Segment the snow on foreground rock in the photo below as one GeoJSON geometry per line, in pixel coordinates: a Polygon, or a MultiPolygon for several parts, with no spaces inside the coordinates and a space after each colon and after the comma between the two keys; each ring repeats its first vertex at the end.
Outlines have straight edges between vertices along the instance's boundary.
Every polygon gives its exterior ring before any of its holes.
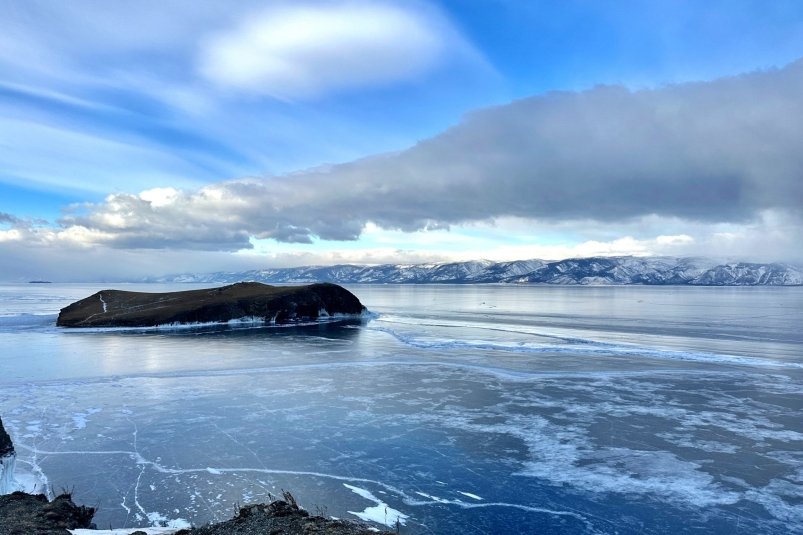
{"type": "Polygon", "coordinates": [[[67,531],[73,535],[130,535],[134,533],[150,535],[172,535],[184,528],[190,528],[189,524],[188,524],[182,528],[176,527],[156,527],[134,528],[128,528],[104,530],[87,529],[83,528],[69,530],[67,531]]]}
{"type": "Polygon", "coordinates": [[[260,535],[264,534],[287,535],[292,535],[304,533],[317,533],[325,535],[373,535],[377,533],[391,535],[393,532],[385,531],[381,532],[375,528],[354,522],[342,520],[327,519],[320,516],[312,516],[306,511],[299,507],[290,493],[284,492],[284,500],[275,501],[269,504],[249,505],[241,508],[235,517],[228,521],[191,530],[188,535],[227,535],[235,533],[246,535],[260,535]]]}

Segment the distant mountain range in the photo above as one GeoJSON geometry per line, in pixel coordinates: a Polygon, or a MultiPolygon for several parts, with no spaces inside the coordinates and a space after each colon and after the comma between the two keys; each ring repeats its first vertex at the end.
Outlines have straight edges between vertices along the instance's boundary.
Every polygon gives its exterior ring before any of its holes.
{"type": "Polygon", "coordinates": [[[406,283],[423,284],[440,283],[461,284],[484,283],[518,283],[564,285],[684,285],[707,286],[790,286],[803,285],[803,269],[793,265],[778,263],[724,263],[698,258],[640,257],[592,257],[555,261],[527,260],[503,262],[482,261],[404,265],[400,264],[312,266],[201,274],[187,274],[148,278],[145,282],[230,283],[241,281],[252,281],[268,283],[299,283],[322,282],[349,283],[406,283]]]}

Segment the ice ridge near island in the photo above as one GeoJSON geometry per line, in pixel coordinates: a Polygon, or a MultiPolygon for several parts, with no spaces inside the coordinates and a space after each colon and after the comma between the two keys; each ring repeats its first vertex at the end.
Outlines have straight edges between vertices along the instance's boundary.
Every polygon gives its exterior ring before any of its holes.
{"type": "Polygon", "coordinates": [[[789,264],[736,262],[724,263],[702,258],[643,257],[593,257],[557,261],[529,260],[494,262],[485,260],[449,263],[312,266],[201,274],[186,274],[149,278],[145,282],[227,283],[245,280],[268,283],[306,283],[315,282],[352,283],[448,283],[452,284],[501,283],[518,283],[564,285],[681,285],[706,286],[803,286],[803,268],[789,264]]]}

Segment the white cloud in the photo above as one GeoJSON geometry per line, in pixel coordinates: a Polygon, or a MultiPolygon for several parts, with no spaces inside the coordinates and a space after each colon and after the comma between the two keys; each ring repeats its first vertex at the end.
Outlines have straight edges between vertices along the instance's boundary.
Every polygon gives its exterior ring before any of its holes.
{"type": "MultiPolygon", "coordinates": [[[[560,231],[589,236],[594,222],[552,225],[519,219],[477,223],[465,227],[408,233],[370,226],[362,240],[353,242],[334,242],[318,241],[312,246],[296,243],[279,243],[269,239],[257,239],[242,235],[231,241],[253,246],[234,253],[215,250],[214,236],[202,221],[183,230],[173,229],[170,239],[197,240],[181,242],[179,247],[147,248],[145,234],[129,235],[130,247],[120,248],[118,232],[111,224],[103,231],[76,225],[60,228],[53,228],[4,214],[0,216],[0,270],[0,280],[25,280],[42,277],[51,280],[74,280],[135,279],[143,276],[189,272],[240,271],[270,267],[291,267],[303,265],[409,263],[422,263],[486,259],[498,261],[537,258],[548,260],[594,256],[705,256],[723,260],[788,261],[803,262],[798,244],[803,240],[800,223],[768,213],[759,221],[746,225],[722,224],[717,225],[689,224],[682,225],[689,234],[648,234],[658,229],[678,226],[680,222],[656,219],[637,221],[621,228],[619,236],[608,239],[558,240],[560,231]]],[[[156,218],[163,207],[152,207],[152,216],[156,218]]],[[[152,192],[145,195],[162,200],[165,196],[152,192]]],[[[184,202],[180,194],[175,201],[184,202]]],[[[143,228],[137,232],[154,232],[143,228]]]]}
{"type": "Polygon", "coordinates": [[[167,188],[155,188],[141,192],[139,198],[148,202],[155,208],[167,206],[174,203],[178,199],[181,194],[179,191],[174,188],[171,187],[167,188]]]}
{"type": "Polygon", "coordinates": [[[353,2],[330,3],[288,3],[253,14],[235,27],[209,38],[203,45],[198,67],[203,76],[221,86],[288,100],[309,98],[344,89],[384,85],[418,77],[437,66],[447,55],[468,47],[444,18],[431,9],[424,9],[415,3],[353,2]]]}
{"type": "Polygon", "coordinates": [[[516,218],[544,225],[563,225],[583,230],[574,240],[608,242],[630,235],[638,239],[662,236],[661,247],[703,246],[698,236],[711,234],[705,224],[727,233],[731,224],[745,230],[756,223],[773,236],[767,243],[782,243],[785,236],[800,234],[799,220],[803,215],[803,184],[799,177],[803,138],[803,122],[799,121],[803,88],[803,59],[785,68],[708,82],[633,92],[620,88],[603,87],[577,93],[548,94],[473,113],[460,125],[404,151],[282,176],[233,180],[186,191],[158,207],[136,195],[120,194],[82,214],[63,219],[64,224],[103,230],[119,216],[127,222],[123,230],[114,222],[116,247],[214,247],[236,251],[249,246],[249,237],[270,238],[280,242],[311,243],[315,240],[358,240],[371,223],[377,228],[410,232],[471,225],[483,221],[516,218]],[[641,224],[653,227],[649,233],[638,229],[641,224]],[[666,226],[656,228],[653,219],[666,226]]]}
{"type": "Polygon", "coordinates": [[[684,245],[690,244],[694,242],[694,238],[688,235],[684,234],[678,235],[661,235],[656,238],[656,243],[663,246],[684,245]]]}

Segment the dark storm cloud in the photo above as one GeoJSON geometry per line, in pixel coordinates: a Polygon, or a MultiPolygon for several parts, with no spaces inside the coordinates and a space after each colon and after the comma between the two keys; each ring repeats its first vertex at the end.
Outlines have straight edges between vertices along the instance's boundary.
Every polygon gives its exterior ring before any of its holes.
{"type": "Polygon", "coordinates": [[[108,244],[121,246],[237,249],[248,246],[248,236],[306,243],[314,236],[331,240],[357,240],[368,221],[384,228],[411,231],[510,216],[552,222],[594,219],[602,223],[628,222],[649,215],[712,223],[748,221],[769,210],[799,216],[803,208],[803,59],[782,69],[754,73],[712,81],[637,91],[607,86],[580,92],[550,93],[471,113],[462,123],[407,150],[317,170],[278,177],[231,181],[176,195],[171,202],[157,205],[133,195],[115,195],[83,215],[64,218],[63,225],[78,225],[108,233],[108,244]]]}

